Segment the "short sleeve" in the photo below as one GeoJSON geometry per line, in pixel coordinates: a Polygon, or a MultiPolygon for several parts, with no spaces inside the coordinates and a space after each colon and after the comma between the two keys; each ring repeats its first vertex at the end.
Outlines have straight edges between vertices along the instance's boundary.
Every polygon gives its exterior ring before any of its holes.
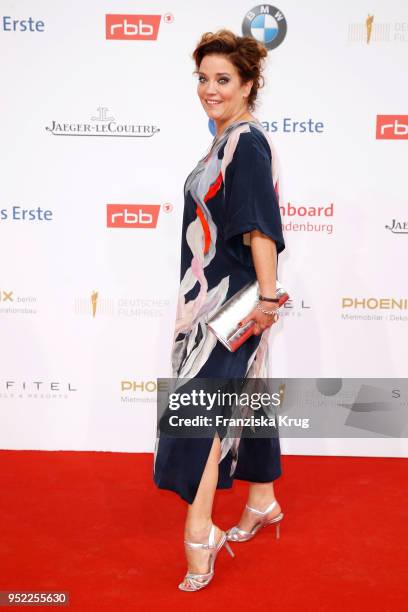
{"type": "MultiPolygon", "coordinates": [[[[225,171],[225,213],[224,240],[233,248],[242,249],[242,234],[256,229],[273,239],[276,243],[277,255],[285,249],[279,205],[273,182],[272,171],[271,150],[265,137],[261,133],[245,132],[240,134],[233,156],[225,171]]],[[[248,262],[248,255],[244,255],[244,260],[248,262]]],[[[248,251],[249,246],[243,248],[248,251]]]]}

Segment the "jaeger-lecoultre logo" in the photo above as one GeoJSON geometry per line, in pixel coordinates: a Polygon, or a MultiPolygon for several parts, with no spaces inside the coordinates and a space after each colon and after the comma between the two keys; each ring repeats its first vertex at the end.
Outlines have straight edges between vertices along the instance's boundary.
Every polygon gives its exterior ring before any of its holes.
{"type": "Polygon", "coordinates": [[[63,121],[59,121],[53,120],[51,127],[46,126],[46,130],[55,136],[105,137],[146,138],[150,138],[161,130],[156,125],[150,124],[139,124],[120,122],[116,121],[114,117],[108,113],[108,107],[97,107],[98,112],[97,116],[92,116],[89,122],[63,121]]]}

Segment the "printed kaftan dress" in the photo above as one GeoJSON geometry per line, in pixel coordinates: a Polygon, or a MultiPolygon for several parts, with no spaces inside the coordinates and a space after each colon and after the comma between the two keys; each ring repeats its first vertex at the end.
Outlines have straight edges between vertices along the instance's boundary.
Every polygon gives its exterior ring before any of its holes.
{"type": "MultiPolygon", "coordinates": [[[[249,281],[257,280],[247,233],[255,228],[275,240],[278,254],[285,249],[278,199],[278,172],[276,154],[268,134],[258,121],[235,121],[214,139],[210,152],[201,160],[185,181],[184,192],[185,201],[181,241],[181,261],[180,284],[172,357],[173,377],[177,379],[208,378],[268,378],[268,342],[269,328],[259,336],[252,335],[235,353],[229,352],[207,328],[206,322],[219,307],[249,281]]],[[[193,503],[213,441],[210,437],[198,438],[184,438],[168,436],[161,431],[156,443],[153,472],[154,481],[159,488],[172,490],[189,503],[193,503]]],[[[279,437],[252,438],[243,436],[238,439],[222,437],[217,488],[230,488],[234,478],[254,482],[271,482],[281,475],[279,437]]]]}

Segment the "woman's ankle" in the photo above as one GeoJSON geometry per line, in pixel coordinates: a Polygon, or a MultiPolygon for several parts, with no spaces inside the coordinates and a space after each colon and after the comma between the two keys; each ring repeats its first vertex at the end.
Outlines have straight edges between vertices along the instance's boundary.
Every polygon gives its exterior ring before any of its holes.
{"type": "Polygon", "coordinates": [[[274,501],[276,500],[273,485],[270,483],[256,483],[250,487],[248,494],[248,499],[247,504],[252,507],[263,510],[274,501]]]}
{"type": "Polygon", "coordinates": [[[247,505],[260,511],[264,511],[275,501],[277,506],[279,504],[273,492],[268,495],[266,494],[253,494],[248,497],[247,505]]]}
{"type": "Polygon", "coordinates": [[[188,523],[186,523],[184,531],[184,538],[189,541],[199,541],[202,539],[208,539],[209,534],[212,524],[212,518],[207,518],[205,519],[196,519],[188,523]]]}

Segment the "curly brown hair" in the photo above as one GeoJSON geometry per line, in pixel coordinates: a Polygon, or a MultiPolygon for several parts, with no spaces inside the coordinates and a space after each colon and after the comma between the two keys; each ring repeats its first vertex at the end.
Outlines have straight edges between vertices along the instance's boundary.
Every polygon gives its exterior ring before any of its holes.
{"type": "Polygon", "coordinates": [[[263,63],[268,53],[265,45],[253,38],[248,36],[237,36],[231,31],[226,29],[222,29],[215,32],[207,32],[203,34],[192,55],[193,60],[195,61],[197,72],[204,56],[210,54],[219,54],[226,55],[229,61],[234,65],[238,72],[242,83],[253,80],[253,84],[248,99],[248,106],[251,111],[255,109],[255,102],[258,93],[258,89],[264,86],[265,82],[261,73],[263,69],[263,63]]]}

